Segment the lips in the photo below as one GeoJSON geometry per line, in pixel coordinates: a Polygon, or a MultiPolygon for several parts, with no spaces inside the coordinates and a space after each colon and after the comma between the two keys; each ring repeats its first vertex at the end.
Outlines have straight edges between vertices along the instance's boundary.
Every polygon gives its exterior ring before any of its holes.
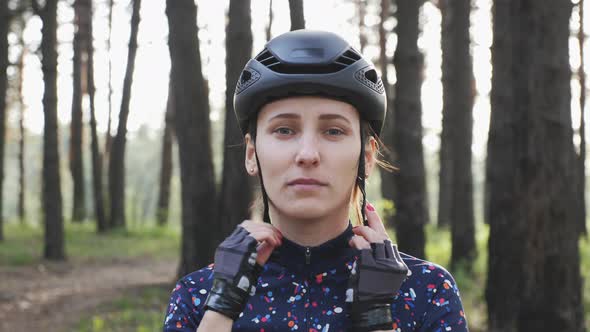
{"type": "Polygon", "coordinates": [[[288,183],[289,186],[299,185],[308,186],[323,186],[327,185],[327,184],[316,179],[312,178],[298,178],[289,182],[288,183]]]}

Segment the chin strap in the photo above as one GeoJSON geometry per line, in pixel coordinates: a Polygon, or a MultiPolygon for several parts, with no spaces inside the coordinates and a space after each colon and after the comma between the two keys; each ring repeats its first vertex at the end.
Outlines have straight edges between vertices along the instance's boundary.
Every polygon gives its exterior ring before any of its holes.
{"type": "Polygon", "coordinates": [[[362,195],[361,212],[362,221],[365,226],[368,226],[368,222],[366,218],[365,211],[366,201],[365,178],[365,157],[364,159],[365,151],[364,133],[362,121],[360,126],[361,146],[361,151],[359,159],[359,164],[356,183],[360,190],[362,195]]]}
{"type": "Polygon", "coordinates": [[[268,196],[265,190],[259,159],[258,158],[257,153],[255,150],[255,154],[258,170],[259,180],[260,180],[262,196],[264,205],[263,216],[263,221],[270,224],[269,208],[268,203],[268,196]]]}

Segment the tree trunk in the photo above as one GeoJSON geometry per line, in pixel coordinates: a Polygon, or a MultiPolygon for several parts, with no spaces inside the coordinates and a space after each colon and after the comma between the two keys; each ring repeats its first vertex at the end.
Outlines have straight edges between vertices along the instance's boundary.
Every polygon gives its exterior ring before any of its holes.
{"type": "Polygon", "coordinates": [[[450,196],[440,203],[450,204],[450,218],[452,245],[451,266],[455,269],[463,260],[467,268],[471,268],[471,263],[476,256],[474,211],[473,202],[473,184],[471,164],[472,156],[472,137],[473,123],[472,112],[474,96],[474,81],[470,45],[469,29],[471,0],[441,0],[442,9],[442,72],[443,94],[443,133],[441,145],[441,164],[446,163],[446,170],[450,178],[449,183],[443,183],[441,171],[441,191],[450,196]],[[442,156],[442,146],[446,147],[446,157],[442,156]],[[450,185],[450,188],[443,189],[443,185],[450,185]]]}
{"type": "Polygon", "coordinates": [[[175,126],[179,151],[182,191],[182,231],[181,260],[178,272],[179,276],[184,275],[199,267],[205,266],[212,261],[216,244],[210,235],[211,226],[215,224],[215,187],[210,138],[209,106],[206,88],[202,73],[198,34],[198,27],[196,23],[196,7],[193,0],[166,0],[166,10],[169,26],[169,46],[174,86],[174,97],[176,105],[175,126]]]}
{"type": "Polygon", "coordinates": [[[304,8],[303,0],[289,0],[290,15],[291,21],[291,31],[301,29],[305,29],[304,8]]]}
{"type": "Polygon", "coordinates": [[[418,49],[417,41],[419,32],[419,11],[423,1],[419,0],[398,0],[396,13],[398,42],[393,61],[397,74],[397,82],[395,86],[393,144],[396,155],[396,165],[401,169],[395,175],[395,201],[396,208],[395,223],[399,248],[406,253],[422,258],[426,257],[424,252],[425,242],[424,226],[428,221],[428,214],[425,177],[425,171],[422,142],[421,105],[421,86],[422,82],[423,58],[418,49]]]}
{"type": "Polygon", "coordinates": [[[133,0],[133,8],[131,22],[131,32],[130,37],[126,71],[123,86],[123,90],[117,134],[114,139],[109,161],[109,180],[110,214],[110,226],[118,228],[126,228],[125,213],[125,151],[127,127],[127,120],[128,118],[135,61],[137,50],[137,41],[138,29],[140,18],[140,13],[141,0],[133,0]]]}
{"type": "Polygon", "coordinates": [[[3,213],[3,206],[4,202],[3,195],[4,165],[5,128],[6,126],[6,99],[8,83],[7,77],[8,59],[8,38],[10,18],[10,12],[8,6],[8,1],[1,1],[0,6],[0,242],[4,239],[3,227],[4,222],[3,213]]]}
{"type": "Polygon", "coordinates": [[[94,208],[98,233],[102,233],[108,231],[108,221],[105,216],[103,182],[102,183],[103,176],[102,169],[103,165],[99,147],[98,135],[96,121],[95,96],[94,71],[94,63],[93,58],[94,50],[92,40],[93,33],[92,16],[92,1],[88,1],[88,11],[89,15],[88,28],[89,41],[86,45],[87,61],[87,86],[90,103],[90,118],[91,140],[92,169],[93,177],[93,188],[94,208]]]}
{"type": "Polygon", "coordinates": [[[22,23],[22,28],[19,33],[19,44],[21,48],[21,53],[19,54],[18,67],[18,102],[20,110],[19,115],[19,120],[18,165],[19,172],[18,179],[19,186],[18,197],[18,216],[20,224],[24,224],[26,220],[25,209],[25,165],[24,161],[25,149],[25,133],[24,120],[25,106],[23,98],[24,59],[26,54],[26,46],[24,41],[23,34],[25,23],[22,23]]]}
{"type": "Polygon", "coordinates": [[[234,114],[233,99],[236,84],[243,68],[251,56],[253,39],[251,29],[250,0],[231,0],[229,8],[229,18],[226,30],[226,48],[227,52],[226,63],[226,106],[223,167],[222,184],[220,195],[217,221],[221,226],[221,233],[217,240],[221,240],[231,233],[235,226],[244,220],[249,218],[249,207],[252,197],[252,188],[244,164],[243,137],[234,114]]]}
{"type": "Polygon", "coordinates": [[[363,54],[368,41],[366,30],[366,25],[365,21],[366,13],[367,0],[356,0],[356,2],[358,13],[358,22],[359,36],[360,48],[360,52],[363,54]]]}
{"type": "Polygon", "coordinates": [[[87,91],[86,82],[83,82],[82,76],[87,70],[87,45],[90,39],[88,32],[88,25],[92,15],[89,15],[90,5],[88,0],[76,0],[74,3],[75,21],[75,30],[73,42],[73,86],[70,134],[69,163],[73,186],[72,222],[81,222],[85,217],[85,194],[82,150],[83,140],[83,113],[82,102],[83,96],[87,91]]]}
{"type": "Polygon", "coordinates": [[[445,69],[445,63],[452,60],[452,55],[447,53],[451,50],[453,39],[450,30],[449,24],[454,16],[448,0],[442,0],[438,2],[441,13],[441,32],[442,66],[443,76],[442,80],[443,88],[443,106],[442,129],[440,137],[439,166],[439,186],[438,201],[437,224],[440,227],[446,227],[451,225],[453,185],[452,173],[453,167],[453,160],[451,157],[451,134],[454,129],[451,120],[451,115],[452,109],[449,102],[454,98],[451,95],[453,87],[449,80],[445,81],[445,71],[450,71],[445,69]]]}
{"type": "Polygon", "coordinates": [[[266,41],[268,42],[271,38],[271,32],[273,20],[273,11],[272,6],[273,0],[270,0],[269,3],[269,19],[268,24],[266,30],[266,41]]]}
{"type": "Polygon", "coordinates": [[[583,331],[583,313],[578,245],[579,230],[574,207],[577,174],[570,109],[570,84],[571,74],[568,49],[569,21],[572,6],[570,0],[559,0],[542,2],[525,0],[495,0],[493,9],[494,25],[494,41],[492,49],[493,72],[491,97],[492,113],[488,142],[488,157],[492,166],[488,168],[489,188],[489,206],[488,215],[490,227],[488,273],[486,292],[490,331],[583,331]],[[507,302],[505,294],[511,294],[511,300],[507,302]]]}
{"type": "Polygon", "coordinates": [[[105,134],[105,138],[104,157],[103,163],[107,162],[109,158],[110,154],[110,150],[112,143],[111,127],[112,121],[112,96],[113,92],[112,81],[112,60],[111,51],[112,29],[112,22],[113,14],[114,0],[109,0],[108,25],[107,52],[109,54],[108,65],[108,116],[107,129],[105,134]]]}
{"type": "Polygon", "coordinates": [[[57,104],[57,0],[46,0],[42,9],[36,0],[32,1],[35,12],[40,16],[42,21],[41,60],[44,82],[43,106],[44,116],[43,155],[43,207],[45,231],[44,258],[51,260],[65,260],[65,254],[61,188],[60,179],[57,104]]]}
{"type": "Polygon", "coordinates": [[[586,222],[586,210],[585,197],[586,181],[585,168],[586,150],[585,127],[585,122],[584,113],[586,97],[586,88],[585,57],[584,46],[585,42],[584,19],[584,0],[579,0],[578,5],[579,28],[578,33],[580,64],[578,71],[578,75],[580,87],[580,95],[579,99],[580,111],[580,126],[579,130],[580,142],[580,151],[578,159],[579,174],[577,199],[579,205],[576,210],[579,212],[578,220],[580,225],[580,234],[587,235],[586,222]]]}
{"type": "Polygon", "coordinates": [[[172,157],[173,141],[174,115],[175,109],[173,83],[172,75],[170,75],[169,91],[168,96],[167,108],[165,116],[165,124],[162,141],[162,151],[161,164],[160,179],[159,194],[157,212],[157,221],[160,226],[167,224],[169,212],[170,186],[173,168],[173,161],[172,157]]]}
{"type": "MultiPolygon", "coordinates": [[[[388,59],[386,51],[387,43],[387,37],[391,32],[385,30],[385,21],[390,17],[391,13],[390,4],[391,0],[381,0],[381,8],[379,30],[380,56],[379,60],[383,83],[386,90],[387,102],[387,114],[385,120],[384,127],[381,133],[381,139],[385,146],[383,150],[387,152],[384,155],[384,159],[392,165],[395,165],[394,154],[392,149],[394,148],[393,137],[393,114],[392,91],[391,86],[388,80],[388,66],[390,59],[388,59]]],[[[381,169],[381,189],[382,197],[390,202],[394,202],[394,174],[390,171],[381,169]]],[[[385,213],[382,217],[387,227],[394,226],[393,213],[385,213]]]]}

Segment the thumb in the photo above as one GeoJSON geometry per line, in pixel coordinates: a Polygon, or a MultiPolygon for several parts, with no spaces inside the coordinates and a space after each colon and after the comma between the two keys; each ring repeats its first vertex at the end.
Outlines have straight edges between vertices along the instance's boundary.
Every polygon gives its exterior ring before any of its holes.
{"type": "Polygon", "coordinates": [[[268,260],[274,249],[274,247],[264,240],[258,247],[257,250],[257,257],[256,261],[260,266],[264,266],[267,260],[268,260]]]}

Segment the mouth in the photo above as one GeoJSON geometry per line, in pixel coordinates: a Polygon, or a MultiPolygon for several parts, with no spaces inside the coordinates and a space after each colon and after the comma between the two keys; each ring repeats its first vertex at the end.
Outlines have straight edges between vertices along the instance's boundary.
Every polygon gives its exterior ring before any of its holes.
{"type": "Polygon", "coordinates": [[[291,181],[287,183],[288,186],[305,187],[318,187],[325,186],[328,184],[313,178],[298,178],[296,179],[291,181]]]}

